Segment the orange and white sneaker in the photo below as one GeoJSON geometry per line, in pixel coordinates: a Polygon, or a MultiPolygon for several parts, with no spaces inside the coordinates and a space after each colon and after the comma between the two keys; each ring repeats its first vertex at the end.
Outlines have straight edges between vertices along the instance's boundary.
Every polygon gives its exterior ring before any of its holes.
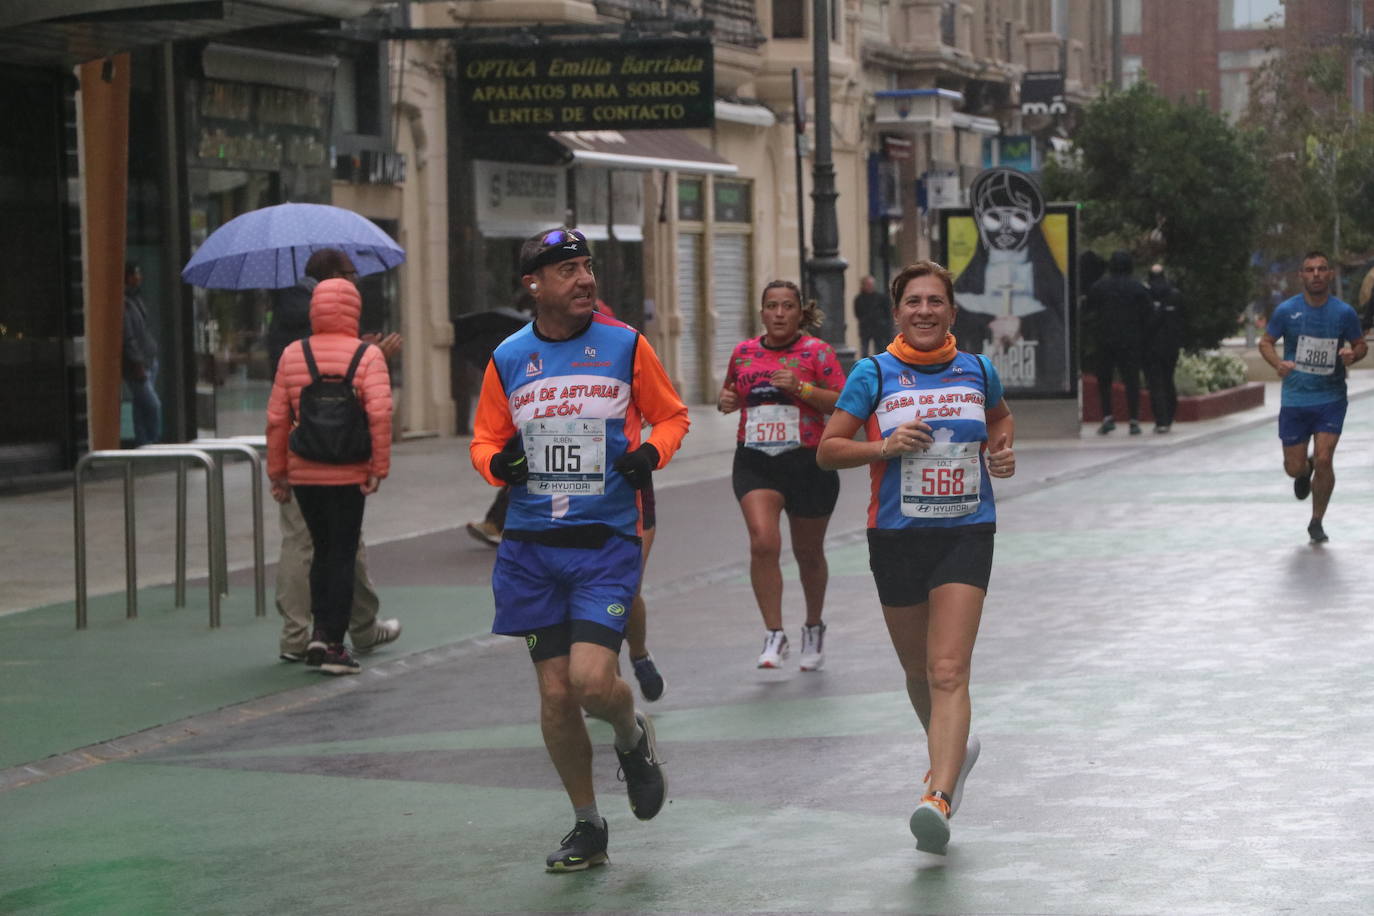
{"type": "Polygon", "coordinates": [[[910,829],[917,842],[917,850],[940,855],[945,855],[950,835],[949,819],[950,815],[950,805],[949,800],[942,791],[936,790],[925,795],[911,816],[909,823],[910,829]]]}
{"type": "MultiPolygon", "coordinates": [[[[966,746],[966,752],[955,787],[950,798],[950,817],[958,812],[960,806],[967,776],[980,756],[981,748],[981,741],[976,735],[970,734],[966,746]]],[[[928,769],[922,780],[922,794],[930,792],[930,786],[932,771],[928,769]]]]}

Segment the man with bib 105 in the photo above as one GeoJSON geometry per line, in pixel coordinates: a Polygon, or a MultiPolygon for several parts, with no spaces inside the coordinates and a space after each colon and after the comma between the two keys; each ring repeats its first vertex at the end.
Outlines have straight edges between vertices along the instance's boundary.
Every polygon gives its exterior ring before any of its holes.
{"type": "Polygon", "coordinates": [[[520,249],[521,281],[537,301],[535,320],[498,345],[483,379],[470,450],[474,466],[492,485],[510,484],[510,504],[492,575],[495,606],[494,633],[524,637],[537,675],[544,742],[574,809],[575,825],[545,862],[549,871],[575,871],[607,862],[608,829],[597,809],[591,768],[592,750],[583,712],[610,723],[632,810],[643,821],[657,815],[667,790],[650,717],[635,710],[631,690],[617,672],[618,653],[642,571],[640,493],[679,447],[689,425],[687,412],[651,346],[631,327],[596,312],[596,281],[586,237],[576,229],[558,228],[531,237],[520,249]],[[641,443],[643,423],[652,425],[652,433],[641,443]]]}
{"type": "Polygon", "coordinates": [[[930,766],[909,824],[920,850],[944,855],[950,835],[949,821],[959,808],[966,778],[980,752],[980,743],[970,732],[969,668],[991,571],[996,515],[990,477],[1007,478],[1015,472],[1014,424],[997,371],[987,357],[958,351],[952,329],[956,315],[952,274],[935,262],[919,261],[901,270],[890,285],[898,334],[885,351],[855,364],[821,438],[816,458],[822,467],[836,469],[869,465],[872,479],[868,526],[870,564],[889,635],[905,675],[907,694],[927,737],[930,766]],[[866,429],[866,441],[853,440],[860,428],[866,429]]]}
{"type": "Polygon", "coordinates": [[[1302,259],[1301,274],[1304,292],[1277,305],[1258,346],[1262,356],[1283,379],[1279,425],[1285,471],[1292,479],[1295,496],[1301,500],[1312,494],[1312,513],[1308,528],[1310,542],[1316,544],[1329,540],[1322,522],[1334,488],[1334,453],[1341,434],[1348,403],[1346,386],[1347,366],[1364,358],[1368,350],[1355,309],[1330,294],[1333,271],[1326,253],[1312,250],[1302,259]],[[1281,360],[1274,345],[1281,337],[1285,343],[1281,360]],[[1314,441],[1309,456],[1309,439],[1314,441]]]}

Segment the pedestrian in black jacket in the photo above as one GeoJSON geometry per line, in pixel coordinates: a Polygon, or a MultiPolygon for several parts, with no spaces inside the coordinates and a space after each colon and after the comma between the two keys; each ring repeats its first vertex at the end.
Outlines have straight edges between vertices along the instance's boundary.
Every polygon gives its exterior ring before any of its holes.
{"type": "Polygon", "coordinates": [[[1177,406],[1177,394],[1174,383],[1174,374],[1182,344],[1183,318],[1180,292],[1165,276],[1162,265],[1154,264],[1151,269],[1147,285],[1151,306],[1145,355],[1146,378],[1149,386],[1156,433],[1168,433],[1173,422],[1177,406]]]}
{"type": "Polygon", "coordinates": [[[1112,404],[1113,372],[1119,371],[1125,387],[1131,435],[1142,432],[1138,420],[1139,379],[1150,311],[1150,300],[1145,286],[1131,276],[1132,260],[1129,252],[1118,250],[1112,254],[1108,264],[1109,272],[1090,287],[1086,303],[1089,319],[1095,332],[1097,351],[1097,378],[1103,421],[1097,432],[1105,436],[1115,428],[1112,404]]]}

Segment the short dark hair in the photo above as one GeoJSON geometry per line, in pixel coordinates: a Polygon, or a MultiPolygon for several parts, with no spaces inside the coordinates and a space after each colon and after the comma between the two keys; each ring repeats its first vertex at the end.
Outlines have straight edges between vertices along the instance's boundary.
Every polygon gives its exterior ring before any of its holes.
{"type": "Polygon", "coordinates": [[[889,291],[894,309],[899,304],[906,287],[911,280],[925,276],[934,276],[941,280],[945,286],[947,297],[951,305],[955,304],[953,284],[954,280],[952,273],[940,264],[930,260],[921,260],[904,267],[892,280],[889,291]]]}
{"type": "Polygon", "coordinates": [[[1310,251],[1303,256],[1302,261],[1304,263],[1309,260],[1320,258],[1326,261],[1329,267],[1331,263],[1331,259],[1324,251],[1315,249],[1310,251]]]}
{"type": "Polygon", "coordinates": [[[344,251],[333,248],[323,248],[312,253],[305,266],[304,273],[317,281],[336,278],[343,278],[346,273],[354,272],[355,268],[350,258],[344,251]]]}

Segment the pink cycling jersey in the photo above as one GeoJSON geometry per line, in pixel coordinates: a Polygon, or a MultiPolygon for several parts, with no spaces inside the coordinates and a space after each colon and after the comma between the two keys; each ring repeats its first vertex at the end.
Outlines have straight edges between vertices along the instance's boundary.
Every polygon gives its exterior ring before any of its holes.
{"type": "Polygon", "coordinates": [[[776,349],[764,345],[763,336],[743,341],[735,347],[730,360],[725,387],[734,387],[740,398],[741,417],[737,435],[737,442],[746,443],[746,424],[751,422],[750,408],[771,405],[791,405],[799,408],[800,447],[813,449],[817,447],[826,423],[826,416],[797,397],[773,385],[771,379],[774,372],[781,369],[789,370],[802,382],[809,382],[815,387],[838,391],[843,388],[844,374],[832,346],[817,337],[803,334],[790,344],[776,349]]]}

